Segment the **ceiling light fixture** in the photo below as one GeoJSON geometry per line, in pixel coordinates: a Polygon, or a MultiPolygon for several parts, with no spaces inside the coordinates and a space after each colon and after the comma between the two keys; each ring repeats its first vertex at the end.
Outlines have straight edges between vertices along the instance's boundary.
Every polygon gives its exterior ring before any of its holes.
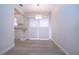
{"type": "Polygon", "coordinates": [[[22,7],[23,7],[23,4],[18,4],[22,7]]]}
{"type": "Polygon", "coordinates": [[[36,14],[35,19],[42,19],[42,16],[41,15],[37,15],[36,14]]]}
{"type": "Polygon", "coordinates": [[[38,3],[37,6],[40,6],[38,3]]]}

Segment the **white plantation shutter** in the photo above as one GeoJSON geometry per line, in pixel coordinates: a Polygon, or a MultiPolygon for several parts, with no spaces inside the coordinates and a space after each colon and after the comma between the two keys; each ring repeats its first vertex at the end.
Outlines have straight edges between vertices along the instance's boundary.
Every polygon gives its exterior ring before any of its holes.
{"type": "Polygon", "coordinates": [[[35,18],[30,16],[29,18],[28,16],[29,24],[29,38],[35,38],[44,39],[48,39],[49,37],[49,17],[47,16],[45,16],[41,19],[35,19],[35,18]]]}

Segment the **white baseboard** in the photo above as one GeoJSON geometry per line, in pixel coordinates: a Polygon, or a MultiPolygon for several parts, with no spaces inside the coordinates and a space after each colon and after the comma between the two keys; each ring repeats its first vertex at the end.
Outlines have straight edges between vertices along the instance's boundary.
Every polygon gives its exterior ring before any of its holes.
{"type": "Polygon", "coordinates": [[[53,42],[63,51],[66,55],[70,55],[70,53],[68,52],[61,46],[53,39],[53,42]]]}
{"type": "Polygon", "coordinates": [[[0,55],[2,55],[14,47],[14,44],[13,44],[6,49],[1,52],[0,51],[0,55]]]}
{"type": "Polygon", "coordinates": [[[29,40],[52,40],[48,38],[40,38],[42,39],[38,38],[29,38],[29,40]]]}

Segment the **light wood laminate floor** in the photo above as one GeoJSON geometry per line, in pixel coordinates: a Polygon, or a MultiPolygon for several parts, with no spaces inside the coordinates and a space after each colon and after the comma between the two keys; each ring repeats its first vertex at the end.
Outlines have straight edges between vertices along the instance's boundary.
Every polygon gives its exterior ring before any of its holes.
{"type": "Polygon", "coordinates": [[[15,47],[11,49],[11,50],[4,54],[5,55],[64,55],[64,54],[54,43],[50,40],[27,40],[23,41],[17,40],[15,43],[15,47]]]}

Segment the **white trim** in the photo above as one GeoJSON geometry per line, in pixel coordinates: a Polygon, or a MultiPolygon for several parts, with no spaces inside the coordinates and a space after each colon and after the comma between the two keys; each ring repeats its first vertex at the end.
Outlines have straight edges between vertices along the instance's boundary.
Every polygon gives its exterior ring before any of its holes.
{"type": "Polygon", "coordinates": [[[39,40],[39,38],[29,38],[29,40],[39,40]]]}
{"type": "Polygon", "coordinates": [[[14,44],[13,44],[10,46],[6,49],[4,49],[1,53],[0,51],[0,55],[2,55],[14,47],[14,44]]]}
{"type": "Polygon", "coordinates": [[[39,40],[52,40],[49,38],[42,38],[39,40]]]}
{"type": "Polygon", "coordinates": [[[42,39],[38,38],[29,38],[29,40],[49,40],[47,39],[52,40],[48,38],[40,38],[42,39]]]}
{"type": "Polygon", "coordinates": [[[70,55],[71,54],[67,51],[65,50],[67,49],[65,49],[61,46],[53,39],[53,42],[63,51],[66,55],[70,55]]]}

